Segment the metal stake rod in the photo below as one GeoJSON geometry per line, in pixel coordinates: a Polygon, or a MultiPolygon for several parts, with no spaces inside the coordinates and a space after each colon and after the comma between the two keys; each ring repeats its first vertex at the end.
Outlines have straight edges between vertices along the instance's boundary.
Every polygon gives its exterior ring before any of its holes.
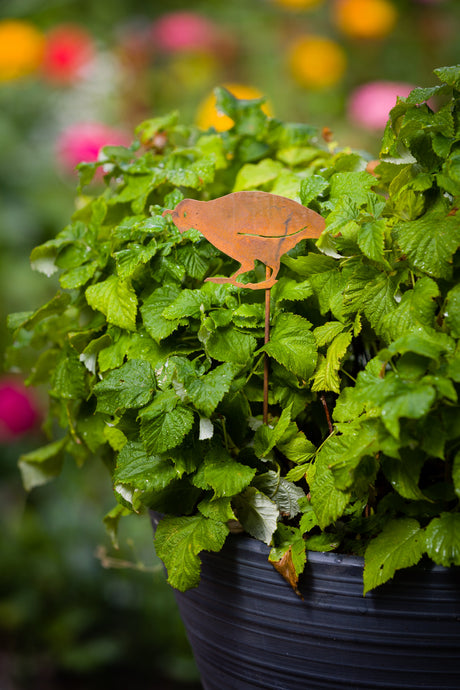
{"type": "MultiPolygon", "coordinates": [[[[263,423],[268,424],[268,394],[269,372],[269,356],[265,351],[264,356],[264,373],[263,396],[263,423]]],[[[265,290],[265,333],[264,342],[266,345],[269,341],[270,331],[270,309],[271,287],[266,289],[265,290]]],[[[268,280],[270,273],[269,267],[266,267],[266,279],[268,280]]]]}

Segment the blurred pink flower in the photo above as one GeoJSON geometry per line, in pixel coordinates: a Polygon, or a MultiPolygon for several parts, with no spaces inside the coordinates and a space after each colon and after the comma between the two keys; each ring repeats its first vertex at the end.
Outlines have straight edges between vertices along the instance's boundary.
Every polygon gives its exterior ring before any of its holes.
{"type": "Polygon", "coordinates": [[[86,66],[90,63],[96,52],[92,37],[84,28],[73,24],[63,24],[52,29],[47,35],[42,69],[44,75],[50,82],[63,85],[72,83],[82,77],[86,66]]]}
{"type": "Polygon", "coordinates": [[[181,11],[164,14],[153,24],[153,38],[159,49],[169,52],[177,52],[190,50],[209,51],[215,50],[220,37],[220,30],[211,22],[205,18],[193,12],[181,11]]]}
{"type": "Polygon", "coordinates": [[[98,160],[99,154],[102,148],[107,145],[120,146],[129,146],[131,140],[125,132],[98,122],[82,122],[72,124],[62,132],[57,141],[57,153],[58,161],[62,169],[68,172],[73,171],[78,163],[83,162],[93,162],[98,160]]]}
{"type": "Polygon", "coordinates": [[[36,400],[29,389],[19,380],[12,377],[3,377],[0,381],[0,443],[8,442],[16,439],[36,428],[41,418],[41,414],[36,400]]]}
{"type": "Polygon", "coordinates": [[[369,130],[382,130],[385,126],[389,116],[389,112],[396,103],[397,97],[407,97],[410,92],[414,87],[406,83],[380,81],[378,82],[371,82],[358,87],[352,92],[348,102],[348,117],[354,124],[369,130]]]}

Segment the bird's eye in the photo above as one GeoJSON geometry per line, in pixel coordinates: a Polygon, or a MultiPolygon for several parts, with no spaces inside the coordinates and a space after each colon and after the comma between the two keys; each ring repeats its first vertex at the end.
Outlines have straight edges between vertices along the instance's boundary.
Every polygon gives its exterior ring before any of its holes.
{"type": "Polygon", "coordinates": [[[186,218],[187,214],[184,210],[183,217],[186,218]]]}

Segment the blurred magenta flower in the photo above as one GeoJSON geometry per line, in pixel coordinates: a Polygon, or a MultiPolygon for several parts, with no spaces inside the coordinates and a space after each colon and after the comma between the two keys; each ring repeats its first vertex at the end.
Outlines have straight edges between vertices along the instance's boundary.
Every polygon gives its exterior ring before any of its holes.
{"type": "Polygon", "coordinates": [[[112,127],[98,122],[82,122],[72,124],[65,129],[60,135],[57,142],[57,156],[60,167],[67,172],[74,171],[77,164],[81,162],[93,162],[98,160],[100,152],[103,147],[108,145],[119,146],[130,146],[131,140],[127,134],[121,130],[112,127]]]}
{"type": "Polygon", "coordinates": [[[406,97],[414,87],[411,84],[395,82],[379,81],[365,84],[358,87],[351,93],[348,103],[348,117],[353,124],[369,130],[382,130],[385,126],[391,109],[396,103],[397,97],[406,97]]]}
{"type": "Polygon", "coordinates": [[[12,441],[35,429],[40,421],[42,415],[38,405],[36,399],[30,390],[18,379],[9,376],[5,376],[0,379],[0,443],[4,443],[12,441]]]}
{"type": "Polygon", "coordinates": [[[158,48],[166,52],[197,51],[213,52],[217,49],[221,34],[220,29],[214,24],[205,18],[194,12],[180,11],[164,14],[153,24],[153,38],[158,48]]]}
{"type": "Polygon", "coordinates": [[[70,24],[64,24],[56,27],[47,34],[42,69],[44,77],[52,83],[63,85],[70,84],[84,76],[85,69],[94,57],[96,51],[92,37],[86,30],[78,25],[70,24]]]}

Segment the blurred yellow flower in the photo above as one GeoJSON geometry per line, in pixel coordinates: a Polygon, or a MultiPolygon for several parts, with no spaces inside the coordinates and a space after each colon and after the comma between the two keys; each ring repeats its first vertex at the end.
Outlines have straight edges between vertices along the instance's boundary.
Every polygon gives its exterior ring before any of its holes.
{"type": "Polygon", "coordinates": [[[45,38],[43,34],[31,24],[21,20],[12,19],[0,21],[0,81],[10,81],[32,73],[40,66],[44,52],[45,38]]]}
{"type": "Polygon", "coordinates": [[[323,0],[273,0],[274,4],[290,9],[297,10],[306,9],[317,6],[323,2],[323,0]]]}
{"type": "Polygon", "coordinates": [[[288,59],[291,71],[298,83],[307,88],[320,89],[335,85],[342,77],[346,68],[346,58],[345,53],[341,46],[331,39],[319,36],[305,36],[296,40],[290,48],[288,59]]]}
{"type": "MultiPolygon", "coordinates": [[[[216,99],[213,92],[207,97],[206,97],[199,107],[197,112],[196,123],[202,129],[206,129],[213,127],[218,131],[225,131],[229,129],[234,125],[233,120],[226,115],[217,111],[216,104],[216,99]]],[[[264,95],[256,88],[251,86],[240,84],[226,84],[222,85],[238,99],[243,99],[248,100],[260,98],[264,95]]],[[[271,115],[271,108],[265,103],[261,108],[267,115],[271,115]]]]}
{"type": "Polygon", "coordinates": [[[343,33],[353,38],[361,38],[368,39],[383,38],[391,32],[396,22],[397,16],[397,12],[395,6],[388,0],[336,0],[334,7],[334,18],[337,25],[343,33]]]}

